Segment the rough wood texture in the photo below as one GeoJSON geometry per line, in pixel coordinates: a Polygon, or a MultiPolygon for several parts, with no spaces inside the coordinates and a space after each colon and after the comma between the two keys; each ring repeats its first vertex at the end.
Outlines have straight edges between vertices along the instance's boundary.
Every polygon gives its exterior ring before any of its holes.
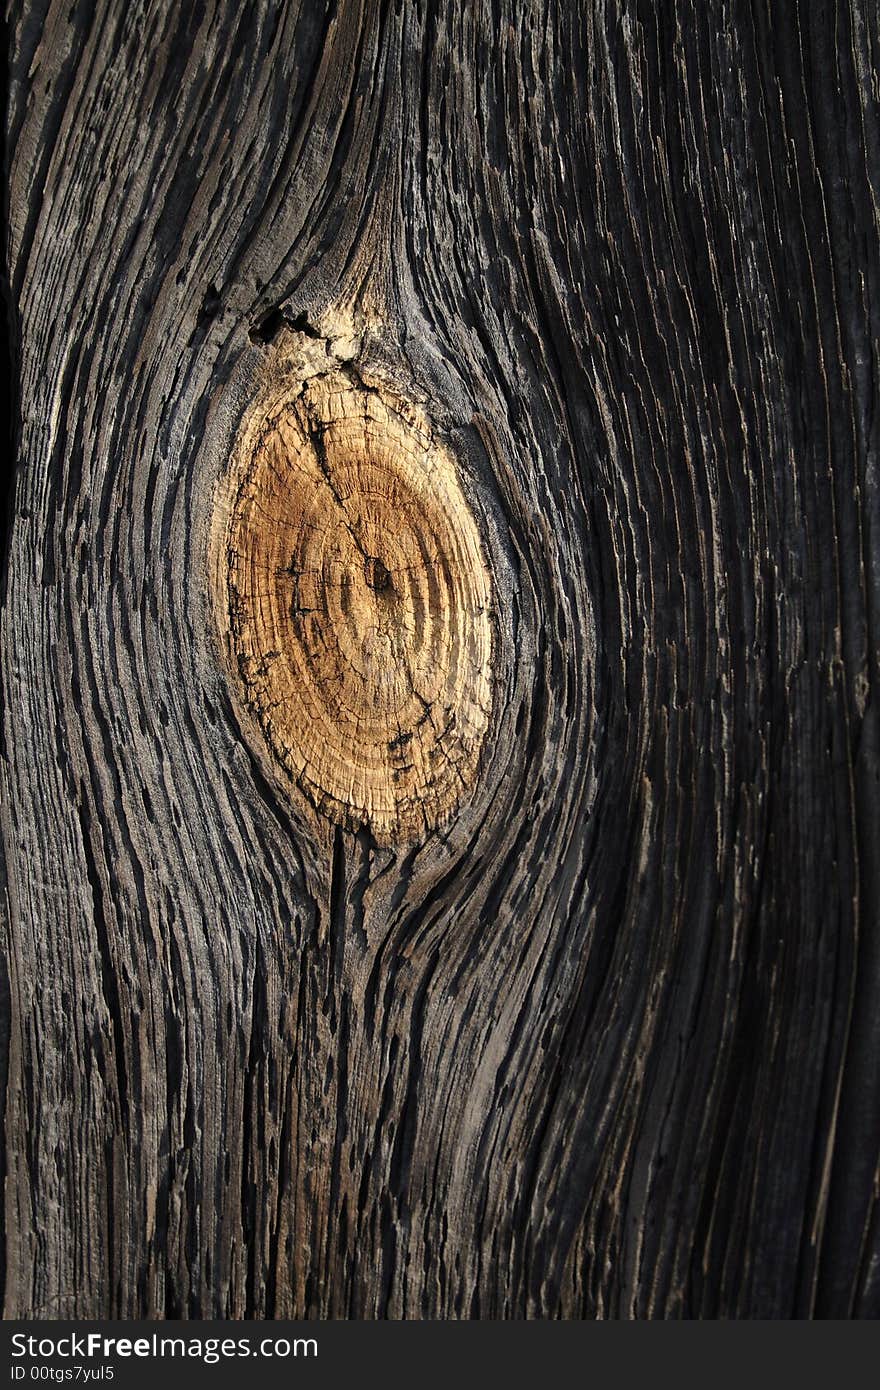
{"type": "Polygon", "coordinates": [[[880,338],[878,8],[870,0],[678,2],[234,0],[21,0],[12,8],[8,250],[19,358],[19,451],[3,609],[3,828],[7,862],[8,1074],[5,1101],[5,1312],[11,1315],[653,1316],[876,1315],[880,1310],[880,785],[878,781],[878,342],[880,338]],[[405,843],[336,825],[292,792],[218,653],[212,532],[240,430],[283,335],[420,409],[454,464],[496,596],[490,724],[474,786],[445,824],[405,843]]]}

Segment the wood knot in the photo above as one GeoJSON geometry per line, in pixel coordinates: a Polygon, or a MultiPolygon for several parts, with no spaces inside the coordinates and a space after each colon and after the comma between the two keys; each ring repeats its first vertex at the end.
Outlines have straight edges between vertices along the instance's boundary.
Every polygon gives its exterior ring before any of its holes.
{"type": "Polygon", "coordinates": [[[220,619],[244,702],[254,716],[277,762],[319,810],[352,829],[366,824],[380,844],[415,838],[446,820],[475,781],[492,703],[492,586],[476,522],[464,496],[452,456],[413,408],[387,392],[361,388],[340,374],[330,373],[254,406],[240,436],[219,518],[220,619]]]}

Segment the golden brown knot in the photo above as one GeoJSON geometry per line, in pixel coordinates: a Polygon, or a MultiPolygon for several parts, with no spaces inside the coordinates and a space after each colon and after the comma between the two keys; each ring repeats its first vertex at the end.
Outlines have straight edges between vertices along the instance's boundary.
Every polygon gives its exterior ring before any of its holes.
{"type": "Polygon", "coordinates": [[[452,457],[413,410],[388,392],[361,388],[339,373],[312,378],[295,397],[261,404],[240,438],[225,507],[225,628],[244,697],[277,760],[320,810],[349,827],[367,825],[380,844],[414,837],[445,820],[474,782],[491,711],[492,587],[476,523],[464,496],[452,457]]]}

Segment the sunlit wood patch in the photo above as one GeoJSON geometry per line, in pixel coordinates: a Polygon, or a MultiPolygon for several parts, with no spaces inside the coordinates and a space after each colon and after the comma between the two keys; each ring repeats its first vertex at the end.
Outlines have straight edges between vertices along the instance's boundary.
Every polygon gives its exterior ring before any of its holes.
{"type": "Polygon", "coordinates": [[[381,844],[416,837],[446,820],[475,782],[491,711],[492,585],[475,519],[462,490],[454,460],[419,413],[385,391],[363,389],[343,374],[329,373],[260,403],[242,431],[221,509],[221,621],[242,695],[278,763],[322,812],[351,828],[366,824],[381,844]]]}

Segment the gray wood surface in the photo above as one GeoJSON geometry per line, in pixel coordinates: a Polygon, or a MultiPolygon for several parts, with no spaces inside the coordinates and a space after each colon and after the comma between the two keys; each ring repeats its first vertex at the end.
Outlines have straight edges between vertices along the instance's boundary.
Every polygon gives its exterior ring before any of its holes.
{"type": "Polygon", "coordinates": [[[660,1317],[880,1314],[880,781],[878,777],[880,22],[873,0],[477,1],[360,0],[16,0],[9,15],[8,252],[17,371],[18,447],[2,605],[2,824],[6,863],[5,1316],[660,1317]],[[384,845],[315,814],[284,782],[217,653],[209,545],[215,500],[263,363],[286,334],[421,401],[456,457],[498,594],[493,719],[477,784],[449,823],[413,842],[384,845]]]}

